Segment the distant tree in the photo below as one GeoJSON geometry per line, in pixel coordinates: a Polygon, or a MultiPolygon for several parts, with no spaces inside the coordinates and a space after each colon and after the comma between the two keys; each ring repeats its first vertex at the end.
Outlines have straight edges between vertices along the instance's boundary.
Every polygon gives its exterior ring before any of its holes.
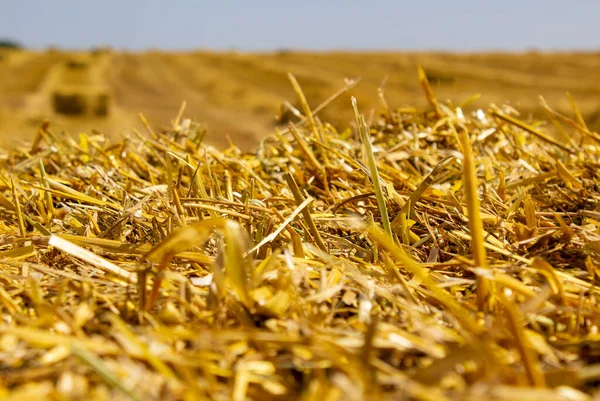
{"type": "Polygon", "coordinates": [[[283,56],[287,55],[292,54],[293,50],[289,48],[280,48],[276,50],[275,53],[278,56],[283,56]]]}
{"type": "Polygon", "coordinates": [[[108,46],[95,46],[90,49],[90,53],[95,56],[97,56],[111,53],[113,51],[112,47],[108,46]]]}
{"type": "Polygon", "coordinates": [[[0,37],[0,48],[9,49],[22,49],[23,47],[18,41],[10,39],[1,39],[0,37]]]}

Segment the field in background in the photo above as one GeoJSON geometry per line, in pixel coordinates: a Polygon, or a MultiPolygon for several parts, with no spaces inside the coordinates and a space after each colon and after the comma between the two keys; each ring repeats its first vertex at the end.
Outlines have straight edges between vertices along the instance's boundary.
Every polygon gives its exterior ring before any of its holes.
{"type": "Polygon", "coordinates": [[[341,127],[351,120],[350,96],[356,96],[363,111],[380,108],[376,89],[385,81],[385,96],[390,107],[426,106],[417,78],[417,65],[423,65],[440,100],[451,99],[456,106],[481,92],[483,96],[469,107],[485,107],[490,103],[510,103],[522,113],[521,118],[545,117],[539,103],[539,95],[543,95],[551,106],[570,115],[570,104],[565,92],[570,90],[590,128],[597,131],[600,127],[600,82],[595,78],[600,65],[600,53],[579,54],[555,54],[533,53],[522,54],[344,53],[315,53],[283,52],[264,54],[194,52],[190,53],[147,52],[143,53],[122,53],[103,51],[76,54],[52,50],[37,52],[0,50],[0,139],[5,147],[33,136],[39,123],[49,117],[55,130],[66,130],[73,133],[95,129],[113,136],[119,135],[122,129],[139,126],[138,112],[142,112],[153,125],[168,124],[176,116],[182,101],[187,101],[186,116],[205,122],[209,129],[208,143],[225,146],[227,134],[242,148],[248,149],[273,130],[276,114],[284,100],[296,105],[294,94],[287,77],[288,72],[295,74],[313,108],[344,86],[344,78],[361,78],[360,84],[336,100],[321,113],[322,118],[341,127]]]}

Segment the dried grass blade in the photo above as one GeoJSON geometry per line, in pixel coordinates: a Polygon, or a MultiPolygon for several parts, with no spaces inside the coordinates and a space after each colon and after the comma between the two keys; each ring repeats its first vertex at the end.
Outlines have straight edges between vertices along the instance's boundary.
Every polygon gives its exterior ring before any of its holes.
{"type": "Polygon", "coordinates": [[[537,224],[536,211],[535,204],[529,194],[524,201],[524,209],[527,227],[531,230],[535,232],[537,228],[537,224]]]}
{"type": "Polygon", "coordinates": [[[35,254],[35,249],[33,245],[29,245],[27,246],[14,248],[4,251],[0,251],[0,260],[5,259],[17,260],[26,258],[35,254]]]}
{"type": "Polygon", "coordinates": [[[556,177],[557,174],[556,171],[550,171],[548,172],[541,173],[532,177],[510,182],[506,184],[506,189],[511,189],[521,187],[525,187],[533,184],[542,182],[550,179],[556,177]]]}
{"type": "MultiPolygon", "coordinates": [[[[468,212],[468,221],[472,239],[471,243],[474,261],[478,267],[487,268],[487,258],[484,244],[485,244],[478,191],[477,177],[475,171],[475,164],[471,144],[467,132],[463,129],[460,130],[459,138],[463,154],[463,176],[466,200],[468,212]]],[[[478,276],[477,296],[479,309],[484,310],[488,302],[492,302],[490,297],[493,297],[493,290],[484,278],[478,276]]]]}
{"type": "Polygon", "coordinates": [[[72,353],[89,366],[108,384],[113,387],[117,388],[133,401],[143,401],[143,399],[131,389],[127,388],[100,358],[83,348],[75,344],[72,344],[71,349],[72,353]]]}
{"type": "Polygon", "coordinates": [[[26,237],[26,232],[25,225],[23,219],[23,215],[21,210],[21,206],[17,195],[17,190],[15,185],[14,180],[11,175],[11,185],[12,193],[14,201],[15,209],[17,216],[19,231],[21,237],[24,238],[26,237]]]}
{"type": "Polygon", "coordinates": [[[582,184],[567,168],[560,160],[557,160],[556,165],[556,170],[557,174],[568,186],[578,189],[584,188],[582,184]]]}
{"type": "Polygon", "coordinates": [[[143,358],[145,360],[165,377],[175,380],[177,375],[161,360],[151,352],[147,345],[142,342],[127,326],[117,315],[110,315],[109,319],[112,325],[114,331],[113,336],[117,337],[118,341],[123,344],[126,351],[133,351],[135,357],[143,358]]]}
{"type": "Polygon", "coordinates": [[[315,122],[314,117],[303,91],[295,77],[290,73],[288,73],[288,78],[292,85],[293,89],[297,96],[303,109],[305,115],[308,121],[309,127],[313,134],[314,138],[319,138],[319,134],[318,129],[315,122]]]}
{"type": "Polygon", "coordinates": [[[563,283],[558,276],[553,266],[541,257],[537,257],[531,262],[531,267],[538,270],[543,275],[547,278],[549,282],[554,294],[558,296],[562,305],[566,305],[567,304],[565,291],[563,283]]]}
{"type": "Polygon", "coordinates": [[[48,244],[55,247],[66,253],[92,265],[97,267],[106,272],[113,274],[129,283],[136,283],[137,279],[136,275],[93,253],[71,242],[56,235],[52,235],[49,240],[48,244]]]}
{"type": "Polygon", "coordinates": [[[302,151],[307,158],[308,162],[314,168],[321,174],[325,170],[321,164],[317,159],[305,140],[299,133],[296,127],[292,123],[291,122],[288,127],[290,132],[293,136],[302,151]]]}
{"type": "Polygon", "coordinates": [[[314,117],[316,115],[328,105],[340,96],[348,91],[353,88],[360,83],[361,77],[357,78],[346,80],[346,84],[340,89],[331,95],[311,111],[314,117]]]}
{"type": "Polygon", "coordinates": [[[50,123],[50,121],[46,119],[40,125],[37,130],[33,141],[32,144],[30,152],[32,155],[38,152],[39,148],[40,145],[43,139],[45,139],[45,135],[49,127],[50,123]]]}
{"type": "MultiPolygon", "coordinates": [[[[153,248],[148,244],[133,244],[102,238],[92,238],[65,234],[61,234],[60,237],[74,243],[84,246],[96,246],[111,252],[138,255],[145,255],[153,248]]],[[[208,264],[212,262],[211,258],[206,255],[196,252],[179,252],[173,257],[177,258],[184,259],[204,264],[208,264]]]]}
{"type": "Polygon", "coordinates": [[[249,284],[252,274],[251,267],[252,265],[250,253],[246,251],[248,242],[243,229],[239,224],[233,221],[227,221],[224,228],[225,241],[226,245],[226,274],[231,286],[239,298],[241,302],[246,308],[250,309],[253,304],[253,300],[250,296],[249,291],[249,284]]]}
{"type": "Polygon", "coordinates": [[[266,237],[262,239],[259,243],[247,252],[249,254],[253,253],[259,249],[264,245],[274,240],[305,208],[314,200],[312,197],[308,197],[302,202],[278,228],[266,237]]]}
{"type": "Polygon", "coordinates": [[[1,193],[0,194],[0,206],[1,206],[8,210],[15,211],[16,209],[15,205],[7,198],[1,193]]]}
{"type": "Polygon", "coordinates": [[[461,306],[452,296],[438,286],[429,275],[427,270],[405,253],[403,249],[395,243],[391,237],[372,224],[368,229],[368,231],[384,249],[391,253],[394,258],[402,263],[404,267],[422,282],[439,302],[443,304],[459,323],[468,331],[475,334],[482,334],[484,330],[471,315],[468,311],[461,306]]]}
{"type": "Polygon", "coordinates": [[[155,279],[148,299],[145,303],[146,309],[148,311],[152,310],[158,297],[163,278],[161,273],[166,270],[172,258],[177,254],[194,246],[199,246],[208,239],[213,229],[225,227],[228,221],[227,219],[219,218],[204,220],[198,223],[182,227],[173,232],[164,240],[145,255],[146,260],[158,263],[158,275],[155,279]]]}
{"type": "Polygon", "coordinates": [[[139,118],[142,123],[144,127],[154,140],[158,140],[160,138],[159,137],[154,131],[143,114],[141,113],[138,114],[139,118]]]}
{"type": "Polygon", "coordinates": [[[46,205],[46,209],[48,214],[48,221],[55,213],[53,205],[53,201],[51,192],[49,191],[50,187],[48,182],[46,173],[43,161],[40,158],[39,163],[40,174],[42,179],[42,182],[47,191],[44,191],[46,205]]]}
{"type": "MultiPolygon", "coordinates": [[[[600,142],[600,135],[587,129],[571,119],[559,113],[550,107],[547,103],[544,98],[540,96],[540,99],[542,106],[552,117],[560,120],[574,128],[578,131],[595,139],[595,140],[600,142]]],[[[573,143],[569,136],[569,141],[572,147],[573,143]]]]}
{"type": "Polygon", "coordinates": [[[578,106],[570,92],[565,93],[569,99],[572,109],[580,126],[584,128],[585,130],[589,131],[589,129],[580,111],[578,106]]]}
{"type": "Polygon", "coordinates": [[[60,183],[59,182],[49,178],[47,178],[47,182],[52,186],[60,190],[62,196],[70,198],[74,200],[81,201],[92,205],[101,206],[105,206],[109,205],[114,207],[118,211],[119,207],[110,202],[105,201],[94,198],[84,194],[60,183]]]}
{"type": "Polygon", "coordinates": [[[58,346],[69,346],[76,344],[83,348],[94,349],[96,353],[108,355],[117,355],[120,351],[119,347],[107,339],[96,336],[92,337],[74,338],[70,336],[53,332],[49,330],[35,327],[23,326],[12,326],[4,325],[0,327],[0,333],[13,335],[19,338],[37,348],[52,348],[58,346]]]}
{"type": "MultiPolygon", "coordinates": [[[[322,251],[327,252],[327,248],[323,241],[319,231],[316,226],[310,212],[307,208],[303,208],[301,211],[305,220],[311,235],[313,236],[317,245],[322,251]]],[[[284,177],[294,197],[297,204],[300,205],[306,200],[300,191],[292,175],[287,172],[284,177]]]]}
{"type": "MultiPolygon", "coordinates": [[[[535,297],[537,293],[521,281],[513,277],[501,272],[494,272],[494,273],[491,279],[497,284],[510,289],[513,291],[521,294],[529,299],[531,299],[535,297]]],[[[486,276],[490,273],[486,271],[481,272],[486,276]]]]}
{"type": "Polygon", "coordinates": [[[513,117],[507,115],[503,113],[498,110],[492,110],[492,115],[496,116],[496,117],[520,128],[547,142],[552,144],[570,153],[574,153],[573,149],[557,141],[548,135],[513,117]]]}
{"type": "MultiPolygon", "coordinates": [[[[566,122],[560,118],[556,112],[549,107],[542,96],[540,96],[540,100],[543,108],[544,108],[552,123],[556,130],[559,134],[562,140],[568,143],[571,148],[576,149],[577,147],[572,138],[567,132],[560,121],[566,122]]],[[[576,125],[575,121],[572,123],[576,125]]]]}
{"type": "MultiPolygon", "coordinates": [[[[505,249],[494,245],[486,241],[484,245],[488,250],[493,251],[510,258],[528,265],[531,263],[531,260],[505,249]]],[[[472,236],[462,231],[452,231],[452,234],[456,235],[457,237],[462,238],[468,241],[473,241],[472,236]]]]}
{"type": "Polygon", "coordinates": [[[526,321],[518,307],[501,293],[498,293],[498,299],[506,310],[509,324],[509,328],[515,338],[527,375],[530,385],[544,389],[545,385],[545,379],[533,348],[530,343],[523,327],[526,321]]]}
{"type": "Polygon", "coordinates": [[[413,192],[397,216],[392,221],[392,230],[397,231],[401,223],[400,219],[403,212],[407,216],[413,216],[414,214],[412,208],[419,200],[422,195],[432,184],[440,173],[442,171],[454,161],[455,157],[453,156],[449,156],[437,164],[421,183],[417,187],[413,192]]]}
{"type": "Polygon", "coordinates": [[[359,115],[356,99],[352,96],[352,102],[360,138],[363,145],[363,150],[368,162],[370,176],[374,189],[385,233],[393,239],[393,236],[385,198],[382,188],[379,174],[371,143],[371,139],[369,133],[369,128],[365,120],[363,115],[359,115]]]}
{"type": "Polygon", "coordinates": [[[200,222],[180,228],[172,233],[163,241],[155,247],[150,250],[144,257],[152,262],[156,262],[162,264],[167,263],[174,256],[181,253],[190,248],[196,246],[200,246],[209,236],[213,229],[218,228],[223,228],[228,220],[224,218],[217,218],[204,220],[200,222]]]}
{"type": "Polygon", "coordinates": [[[428,101],[432,107],[435,113],[438,118],[443,118],[444,116],[439,106],[437,99],[433,90],[430,84],[426,74],[422,66],[419,65],[418,70],[418,76],[419,82],[426,97],[428,101]]]}
{"type": "Polygon", "coordinates": [[[248,215],[231,210],[225,209],[221,209],[217,207],[203,204],[193,203],[188,203],[184,206],[187,208],[197,209],[204,210],[215,213],[217,217],[222,214],[239,218],[243,220],[250,221],[251,217],[248,215]]]}

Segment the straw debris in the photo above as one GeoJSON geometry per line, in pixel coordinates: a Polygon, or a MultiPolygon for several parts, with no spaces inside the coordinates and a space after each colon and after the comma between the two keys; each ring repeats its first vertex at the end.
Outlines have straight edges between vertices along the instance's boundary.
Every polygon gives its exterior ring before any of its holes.
{"type": "Polygon", "coordinates": [[[474,102],[460,109],[438,100],[422,68],[417,76],[432,110],[394,109],[379,92],[384,109],[367,123],[356,107],[356,126],[340,133],[319,120],[295,77],[289,76],[302,108],[289,128],[264,139],[253,153],[241,153],[234,145],[223,152],[203,144],[204,129],[180,114],[170,130],[153,130],[142,117],[147,133],[134,131],[119,142],[110,144],[105,136],[82,134],[77,138],[53,132],[48,122],[41,127],[33,144],[0,158],[0,399],[232,400],[377,400],[382,399],[451,400],[500,399],[591,400],[600,376],[599,360],[600,188],[598,134],[590,131],[575,105],[573,118],[559,114],[544,103],[554,125],[547,129],[540,121],[525,121],[512,107],[493,105],[488,110],[476,109],[474,102]]]}

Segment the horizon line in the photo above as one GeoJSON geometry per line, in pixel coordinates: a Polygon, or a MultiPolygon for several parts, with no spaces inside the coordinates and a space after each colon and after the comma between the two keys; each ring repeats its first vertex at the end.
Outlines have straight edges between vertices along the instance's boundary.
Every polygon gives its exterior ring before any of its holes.
{"type": "Polygon", "coordinates": [[[270,48],[242,48],[234,46],[226,47],[218,47],[202,46],[183,48],[154,47],[150,46],[138,48],[119,47],[105,44],[82,47],[75,47],[55,45],[37,46],[27,46],[17,42],[20,46],[17,50],[32,51],[47,51],[84,52],[98,50],[108,50],[123,53],[140,53],[155,52],[178,53],[203,52],[226,53],[231,52],[257,54],[266,53],[270,54],[285,53],[365,53],[386,53],[390,54],[399,53],[415,54],[424,53],[482,54],[492,54],[496,53],[511,54],[522,54],[577,53],[600,53],[600,47],[559,47],[553,48],[532,46],[523,48],[507,48],[497,47],[466,49],[462,48],[451,49],[447,48],[369,48],[336,47],[326,48],[319,48],[283,46],[270,48]]]}

